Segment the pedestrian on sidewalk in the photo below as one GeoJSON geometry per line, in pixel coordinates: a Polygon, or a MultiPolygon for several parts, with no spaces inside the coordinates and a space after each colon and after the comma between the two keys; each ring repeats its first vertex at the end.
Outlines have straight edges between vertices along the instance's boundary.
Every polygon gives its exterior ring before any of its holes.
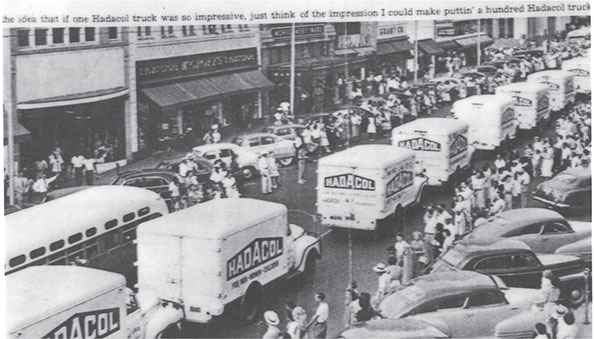
{"type": "Polygon", "coordinates": [[[51,171],[51,176],[57,178],[54,182],[54,187],[56,188],[60,186],[61,182],[61,175],[63,168],[64,161],[59,151],[55,150],[50,154],[48,161],[49,159],[49,163],[51,171]]]}
{"type": "Polygon", "coordinates": [[[308,157],[308,156],[307,152],[305,148],[305,144],[303,144],[298,148],[297,152],[298,164],[298,181],[296,181],[300,184],[304,184],[306,182],[303,177],[305,172],[306,164],[308,157]]]}
{"type": "Polygon", "coordinates": [[[279,184],[279,180],[280,174],[278,169],[278,165],[273,151],[269,151],[268,157],[267,157],[271,183],[271,189],[275,189],[278,188],[279,184]]]}
{"type": "Polygon", "coordinates": [[[260,154],[258,161],[261,179],[261,186],[262,194],[268,194],[272,193],[271,174],[269,166],[268,153],[265,151],[260,154]]]}
{"type": "Polygon", "coordinates": [[[31,183],[29,179],[25,177],[22,171],[19,171],[17,175],[14,180],[14,184],[15,188],[14,192],[15,194],[15,204],[20,205],[26,201],[28,197],[29,192],[31,188],[31,183]]]}
{"type": "Polygon", "coordinates": [[[325,339],[327,335],[327,322],[329,318],[329,305],[325,300],[326,296],[323,292],[318,292],[315,296],[315,300],[318,306],[317,306],[314,317],[313,317],[308,326],[311,331],[311,338],[318,338],[325,339]]]}
{"type": "Polygon", "coordinates": [[[72,172],[73,171],[74,172],[75,182],[76,186],[82,186],[84,182],[84,160],[85,158],[80,151],[77,150],[77,151],[71,159],[72,172]]]}

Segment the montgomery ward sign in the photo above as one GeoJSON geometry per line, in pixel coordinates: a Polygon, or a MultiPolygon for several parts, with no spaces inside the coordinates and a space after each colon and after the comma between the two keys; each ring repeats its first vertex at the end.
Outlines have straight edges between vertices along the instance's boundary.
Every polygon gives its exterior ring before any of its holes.
{"type": "MultiPolygon", "coordinates": [[[[299,26],[295,27],[295,36],[302,36],[322,34],[324,33],[324,24],[320,25],[304,26],[299,26]]],[[[285,28],[276,28],[271,30],[272,37],[276,39],[289,38],[291,37],[292,29],[290,26],[285,28]]]]}
{"type": "Polygon", "coordinates": [[[74,338],[97,339],[104,338],[120,330],[121,329],[119,308],[105,309],[87,312],[77,313],[73,315],[41,338],[45,339],[51,339],[74,338]]]}
{"type": "Polygon", "coordinates": [[[401,147],[408,148],[415,151],[441,152],[441,144],[431,140],[421,137],[411,139],[399,141],[398,146],[401,147]]]}
{"type": "Polygon", "coordinates": [[[144,82],[176,78],[209,73],[223,70],[245,68],[258,66],[257,53],[257,48],[247,48],[234,50],[177,57],[142,61],[137,62],[137,81],[144,82]]]}
{"type": "Polygon", "coordinates": [[[414,173],[411,171],[401,171],[394,176],[386,185],[386,197],[389,197],[403,190],[408,187],[412,186],[414,179],[414,173]]]}
{"type": "Polygon", "coordinates": [[[328,188],[349,189],[369,191],[375,191],[375,182],[376,181],[352,174],[340,174],[342,175],[333,176],[324,178],[324,187],[328,188]]]}
{"type": "Polygon", "coordinates": [[[227,261],[227,281],[232,279],[264,264],[282,255],[283,253],[283,237],[275,237],[273,238],[258,238],[253,241],[227,261]]]}

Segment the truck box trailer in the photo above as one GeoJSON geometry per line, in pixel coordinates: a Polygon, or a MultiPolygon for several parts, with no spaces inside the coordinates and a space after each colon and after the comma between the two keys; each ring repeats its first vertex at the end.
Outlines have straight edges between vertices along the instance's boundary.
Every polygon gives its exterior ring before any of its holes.
{"type": "Polygon", "coordinates": [[[532,84],[520,83],[512,83],[512,84],[501,86],[496,89],[496,94],[510,96],[515,99],[515,112],[518,123],[518,127],[521,129],[529,130],[537,126],[537,123],[549,120],[551,111],[549,103],[548,86],[545,84],[530,83],[532,84]]]}
{"type": "Polygon", "coordinates": [[[551,109],[553,111],[559,111],[572,104],[575,103],[575,89],[574,80],[575,76],[571,72],[560,70],[548,70],[538,72],[528,75],[527,80],[527,86],[531,83],[542,83],[548,85],[549,89],[549,97],[551,109]]]}

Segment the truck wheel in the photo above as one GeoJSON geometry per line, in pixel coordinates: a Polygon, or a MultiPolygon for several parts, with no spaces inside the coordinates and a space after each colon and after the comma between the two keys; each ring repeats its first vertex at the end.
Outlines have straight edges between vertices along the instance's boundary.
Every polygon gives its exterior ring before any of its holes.
{"type": "Polygon", "coordinates": [[[251,285],[246,292],[242,299],[240,307],[240,321],[243,323],[250,323],[255,321],[260,312],[262,300],[262,287],[257,283],[251,285]]]}
{"type": "Polygon", "coordinates": [[[586,296],[585,286],[582,284],[576,283],[572,283],[568,285],[566,299],[570,307],[577,309],[581,304],[585,302],[586,296]]]}
{"type": "Polygon", "coordinates": [[[292,155],[291,157],[287,157],[279,160],[279,162],[281,165],[286,167],[291,165],[293,162],[294,158],[292,155]]]}
{"type": "Polygon", "coordinates": [[[242,168],[241,172],[245,180],[249,180],[253,178],[255,175],[255,169],[252,167],[245,167],[243,168],[242,168]]]}

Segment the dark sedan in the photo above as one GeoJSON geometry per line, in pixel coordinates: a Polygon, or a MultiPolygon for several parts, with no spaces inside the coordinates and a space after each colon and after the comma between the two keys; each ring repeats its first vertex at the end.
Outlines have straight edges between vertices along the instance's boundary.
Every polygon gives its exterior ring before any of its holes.
{"type": "Polygon", "coordinates": [[[590,167],[578,167],[566,170],[558,174],[553,178],[538,185],[533,195],[533,199],[538,201],[546,205],[551,208],[562,210],[582,209],[587,210],[591,210],[592,201],[591,198],[591,171],[590,167]]]}
{"type": "Polygon", "coordinates": [[[171,199],[171,193],[169,190],[169,185],[172,181],[177,180],[177,182],[181,182],[182,178],[173,171],[165,169],[145,169],[141,170],[132,170],[121,173],[112,183],[112,185],[121,185],[138,187],[148,189],[161,195],[165,200],[171,212],[173,209],[173,203],[171,199]]]}

